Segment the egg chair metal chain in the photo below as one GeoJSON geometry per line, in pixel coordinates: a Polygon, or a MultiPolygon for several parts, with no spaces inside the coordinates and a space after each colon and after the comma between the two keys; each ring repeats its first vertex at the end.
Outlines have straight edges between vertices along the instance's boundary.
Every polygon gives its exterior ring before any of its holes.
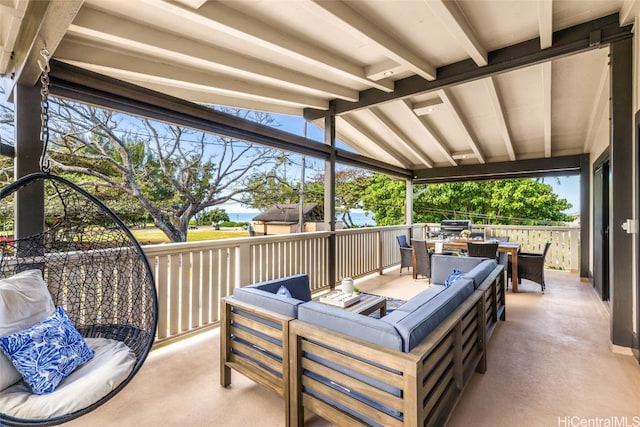
{"type": "Polygon", "coordinates": [[[40,137],[42,144],[42,152],[39,165],[42,173],[51,173],[51,160],[47,156],[47,152],[49,141],[49,99],[48,101],[50,80],[49,78],[50,68],[49,61],[50,55],[46,48],[41,49],[41,55],[44,59],[44,63],[38,62],[42,71],[40,79],[41,87],[41,130],[40,137]]]}

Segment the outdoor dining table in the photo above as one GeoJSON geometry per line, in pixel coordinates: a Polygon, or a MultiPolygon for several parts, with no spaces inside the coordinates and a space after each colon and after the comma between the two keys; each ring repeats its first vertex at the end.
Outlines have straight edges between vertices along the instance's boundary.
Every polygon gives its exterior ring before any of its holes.
{"type": "MultiPolygon", "coordinates": [[[[519,242],[499,242],[498,248],[498,252],[506,253],[510,255],[511,261],[512,292],[518,292],[518,279],[517,281],[518,273],[518,255],[521,245],[519,242]]],[[[476,240],[472,239],[452,239],[448,240],[426,240],[428,248],[436,248],[436,242],[443,242],[443,249],[448,249],[467,250],[467,242],[480,243],[484,242],[489,243],[489,241],[476,240]]]]}

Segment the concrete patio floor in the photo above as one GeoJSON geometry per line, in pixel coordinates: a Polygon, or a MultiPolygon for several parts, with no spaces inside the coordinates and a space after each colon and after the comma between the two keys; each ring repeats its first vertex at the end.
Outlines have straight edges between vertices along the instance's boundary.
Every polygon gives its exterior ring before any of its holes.
{"type": "MultiPolygon", "coordinates": [[[[484,375],[475,374],[463,394],[449,422],[448,427],[487,426],[553,426],[602,425],[640,426],[640,367],[633,357],[612,352],[609,347],[609,316],[606,306],[598,300],[589,281],[581,281],[576,274],[547,270],[547,290],[543,296],[537,284],[523,280],[518,294],[507,293],[507,321],[499,323],[488,346],[488,369],[484,375]]],[[[234,372],[231,387],[224,389],[219,384],[219,335],[217,328],[188,339],[153,351],[139,373],[121,393],[97,410],[66,425],[75,426],[165,426],[242,426],[276,427],[284,425],[283,400],[271,392],[234,372]]],[[[401,276],[396,267],[383,275],[371,276],[357,283],[363,291],[406,299],[428,287],[426,280],[414,281],[406,270],[401,276]]],[[[312,427],[329,426],[323,419],[309,418],[307,425],[312,427]]]]}

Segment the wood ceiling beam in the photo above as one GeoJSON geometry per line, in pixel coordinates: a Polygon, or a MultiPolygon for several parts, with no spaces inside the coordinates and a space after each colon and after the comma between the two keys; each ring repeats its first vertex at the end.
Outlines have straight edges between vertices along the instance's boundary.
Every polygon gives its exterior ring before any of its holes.
{"type": "Polygon", "coordinates": [[[640,13],[640,3],[636,0],[624,0],[620,13],[620,25],[625,25],[634,24],[635,16],[640,13]]]}
{"type": "Polygon", "coordinates": [[[316,104],[318,109],[328,108],[328,102],[322,98],[309,96],[274,88],[257,83],[253,84],[223,76],[170,65],[160,61],[153,61],[121,52],[108,51],[86,46],[78,45],[71,48],[62,47],[56,57],[72,65],[123,80],[147,81],[151,83],[168,85],[191,90],[201,90],[206,93],[237,96],[247,99],[255,99],[261,101],[272,101],[301,108],[310,103],[316,104]],[[112,67],[114,63],[122,64],[116,68],[112,67]]]}
{"type": "Polygon", "coordinates": [[[465,136],[470,147],[479,163],[483,164],[486,162],[479,148],[478,142],[472,132],[471,128],[463,117],[464,117],[459,108],[455,103],[445,88],[437,92],[440,98],[449,110],[451,116],[465,136]]]}
{"type": "Polygon", "coordinates": [[[498,126],[501,134],[510,160],[512,161],[516,160],[515,153],[508,126],[506,122],[503,105],[496,87],[493,77],[485,78],[485,85],[495,113],[498,126]]]}
{"type": "Polygon", "coordinates": [[[538,21],[540,37],[540,49],[547,49],[553,45],[553,0],[538,0],[538,21]]]}
{"type": "Polygon", "coordinates": [[[432,0],[423,0],[429,7],[434,14],[442,21],[443,25],[460,46],[462,47],[478,66],[486,66],[488,63],[488,52],[483,48],[470,24],[465,17],[456,1],[432,0]]]}
{"type": "MultiPolygon", "coordinates": [[[[400,165],[406,168],[410,168],[413,164],[406,155],[398,150],[393,146],[389,144],[381,144],[377,141],[378,137],[357,121],[351,116],[342,116],[341,118],[343,123],[348,125],[356,132],[360,134],[364,138],[370,142],[375,151],[367,150],[369,155],[376,158],[376,154],[381,154],[385,156],[388,156],[396,160],[400,165]]],[[[369,148],[369,144],[359,144],[360,147],[364,146],[369,148]]]]}
{"type": "Polygon", "coordinates": [[[432,80],[436,79],[436,70],[434,66],[406,47],[407,46],[391,36],[389,31],[379,27],[346,3],[342,1],[324,1],[312,0],[313,3],[326,12],[334,19],[338,19],[352,31],[355,32],[376,44],[385,52],[385,56],[394,61],[405,66],[413,73],[425,79],[432,80]]]}
{"type": "MultiPolygon", "coordinates": [[[[325,144],[268,126],[217,111],[205,106],[197,104],[159,92],[53,60],[51,64],[51,78],[50,92],[53,96],[57,96],[155,120],[167,122],[206,132],[214,133],[290,152],[326,160],[333,156],[331,147],[325,144]]],[[[335,158],[337,162],[409,180],[412,175],[410,170],[372,158],[339,150],[334,150],[335,158]]]]}
{"type": "Polygon", "coordinates": [[[338,74],[360,83],[384,92],[390,92],[394,90],[393,82],[385,81],[376,82],[367,78],[364,67],[351,61],[347,58],[339,57],[318,45],[312,45],[291,34],[283,37],[282,28],[277,28],[237,11],[218,2],[207,2],[198,9],[197,13],[187,7],[165,1],[159,2],[155,0],[137,0],[149,4],[155,9],[169,13],[177,19],[183,19],[238,38],[257,47],[280,53],[294,60],[306,63],[329,72],[338,74]]]}
{"type": "Polygon", "coordinates": [[[371,115],[379,124],[385,128],[396,138],[397,142],[406,147],[410,154],[416,161],[409,160],[409,164],[417,164],[417,160],[428,167],[433,167],[433,162],[404,132],[395,125],[395,123],[386,116],[377,108],[373,108],[369,110],[371,115]]]}
{"type": "Polygon", "coordinates": [[[37,61],[44,62],[41,53],[43,47],[47,49],[50,55],[53,55],[82,4],[84,0],[68,0],[64,1],[29,1],[22,20],[12,51],[9,62],[6,67],[6,75],[11,77],[3,80],[5,96],[8,99],[12,97],[14,86],[19,83],[28,86],[33,86],[38,80],[41,74],[41,68],[37,61]]]}
{"type": "Polygon", "coordinates": [[[455,182],[481,180],[547,176],[560,176],[579,175],[584,157],[588,158],[589,154],[585,155],[563,156],[550,158],[543,158],[511,161],[490,163],[482,165],[462,165],[455,168],[448,167],[414,170],[414,184],[423,184],[445,182],[455,182]]]}
{"type": "Polygon", "coordinates": [[[589,127],[585,141],[583,151],[587,153],[590,152],[597,134],[598,128],[607,109],[609,97],[609,74],[610,68],[609,64],[605,63],[601,71],[596,97],[590,116],[589,123],[589,127]]]}
{"type": "MultiPolygon", "coordinates": [[[[621,27],[618,22],[619,17],[618,13],[553,32],[553,46],[541,50],[539,37],[510,46],[492,51],[488,53],[488,66],[478,67],[474,61],[469,59],[437,68],[437,80],[428,81],[419,76],[412,76],[396,81],[394,93],[386,93],[373,89],[362,91],[357,102],[335,100],[335,114],[339,115],[381,104],[435,91],[449,87],[541,63],[557,58],[590,50],[615,41],[633,37],[631,25],[621,27]],[[591,45],[590,34],[595,31],[600,31],[601,39],[600,45],[591,45]]],[[[305,109],[305,119],[312,121],[333,113],[322,110],[305,109]]]]}
{"type": "Polygon", "coordinates": [[[552,149],[552,137],[551,133],[552,121],[552,62],[546,62],[541,65],[542,73],[541,77],[542,83],[543,107],[543,112],[544,154],[545,157],[551,157],[552,149]]]}
{"type": "Polygon", "coordinates": [[[4,75],[14,50],[15,45],[20,29],[20,25],[25,14],[28,2],[15,2],[12,4],[0,4],[0,75],[4,75]]]}
{"type": "MultiPolygon", "coordinates": [[[[353,101],[359,99],[357,91],[293,71],[289,72],[276,65],[205,44],[150,27],[140,30],[140,23],[127,21],[109,14],[92,9],[85,8],[81,10],[69,29],[68,35],[77,39],[90,40],[92,44],[97,42],[119,50],[141,52],[159,60],[171,59],[174,63],[180,63],[190,67],[204,68],[216,72],[241,76],[253,80],[257,80],[270,85],[300,92],[315,91],[320,95],[353,101]]],[[[59,59],[66,59],[58,54],[59,59]]]]}
{"type": "Polygon", "coordinates": [[[407,100],[403,100],[398,103],[399,107],[404,110],[403,113],[408,119],[414,122],[418,126],[424,130],[426,135],[438,149],[441,153],[452,166],[457,166],[457,163],[448,148],[437,133],[426,121],[423,117],[416,115],[411,104],[407,100]]]}

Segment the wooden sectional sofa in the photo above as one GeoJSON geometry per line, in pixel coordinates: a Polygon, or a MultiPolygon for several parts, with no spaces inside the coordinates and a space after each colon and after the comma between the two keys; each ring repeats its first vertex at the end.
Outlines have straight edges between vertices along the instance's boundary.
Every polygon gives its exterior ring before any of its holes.
{"type": "MultiPolygon", "coordinates": [[[[363,425],[398,426],[441,425],[446,421],[474,371],[486,371],[487,342],[498,320],[505,317],[505,297],[503,267],[490,260],[460,257],[434,256],[432,280],[435,284],[382,319],[374,319],[310,301],[311,296],[305,292],[294,291],[291,298],[275,294],[282,281],[272,281],[239,290],[222,302],[224,319],[221,334],[221,384],[226,387],[230,382],[230,369],[234,369],[284,397],[287,425],[304,425],[304,411],[312,412],[340,426],[363,425]],[[466,273],[448,288],[442,285],[454,266],[466,273]],[[269,292],[264,302],[262,292],[269,292]]],[[[287,287],[304,286],[305,276],[295,276],[287,287]]]]}

